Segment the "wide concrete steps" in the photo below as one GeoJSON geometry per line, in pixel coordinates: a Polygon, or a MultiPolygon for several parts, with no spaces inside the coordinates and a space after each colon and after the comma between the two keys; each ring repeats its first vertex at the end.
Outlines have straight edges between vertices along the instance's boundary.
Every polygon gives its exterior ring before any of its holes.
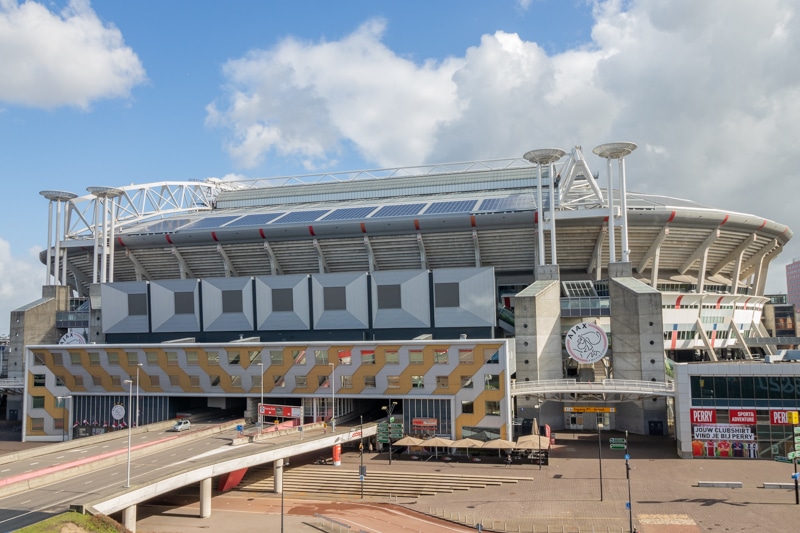
{"type": "MultiPolygon", "coordinates": [[[[467,475],[440,473],[398,472],[381,472],[369,470],[364,478],[363,489],[365,497],[382,497],[380,498],[431,496],[438,494],[517,483],[525,478],[467,475]]],[[[285,470],[283,478],[284,493],[315,495],[327,494],[360,496],[362,488],[361,480],[357,470],[342,469],[328,465],[305,465],[285,470]]],[[[274,488],[272,466],[262,466],[250,469],[238,487],[240,491],[272,492],[274,488]]]]}

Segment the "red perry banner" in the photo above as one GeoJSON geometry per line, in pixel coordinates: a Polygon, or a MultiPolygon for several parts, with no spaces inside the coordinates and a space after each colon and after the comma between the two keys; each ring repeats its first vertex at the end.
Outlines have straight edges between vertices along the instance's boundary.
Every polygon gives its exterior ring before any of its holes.
{"type": "Polygon", "coordinates": [[[271,416],[288,417],[299,418],[303,416],[301,407],[295,406],[272,405],[268,404],[260,404],[260,415],[271,416]]]}
{"type": "Polygon", "coordinates": [[[438,420],[435,418],[412,418],[412,426],[417,427],[438,427],[438,420]]]}
{"type": "Polygon", "coordinates": [[[789,411],[785,410],[770,410],[770,424],[775,425],[790,425],[791,423],[788,415],[789,411]]]}
{"type": "Polygon", "coordinates": [[[756,411],[751,409],[729,409],[729,422],[732,424],[740,424],[755,425],[757,421],[756,411]]]}
{"type": "Polygon", "coordinates": [[[716,410],[712,409],[691,409],[691,424],[716,424],[716,410]]]}

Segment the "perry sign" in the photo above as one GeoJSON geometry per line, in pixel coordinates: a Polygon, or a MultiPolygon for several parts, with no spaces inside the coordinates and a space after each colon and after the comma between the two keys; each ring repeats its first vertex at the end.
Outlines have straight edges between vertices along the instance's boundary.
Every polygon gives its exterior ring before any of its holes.
{"type": "Polygon", "coordinates": [[[606,355],[608,348],[608,339],[606,334],[602,328],[596,324],[584,322],[575,325],[568,331],[565,337],[565,347],[570,357],[580,363],[588,364],[592,364],[600,360],[606,355]]]}

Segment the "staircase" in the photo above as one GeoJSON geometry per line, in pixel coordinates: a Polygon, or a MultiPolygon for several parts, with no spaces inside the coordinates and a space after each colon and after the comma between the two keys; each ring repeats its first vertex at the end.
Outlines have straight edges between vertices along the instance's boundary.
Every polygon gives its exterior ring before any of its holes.
{"type": "MultiPolygon", "coordinates": [[[[517,483],[531,478],[523,478],[435,473],[403,472],[385,472],[369,471],[363,482],[364,497],[381,498],[431,496],[442,493],[450,493],[517,483]]],[[[310,495],[318,496],[323,495],[360,497],[362,484],[358,471],[323,465],[305,465],[287,469],[283,476],[283,484],[284,492],[293,496],[310,495]]],[[[273,468],[270,464],[249,469],[236,491],[273,492],[273,468]]]]}

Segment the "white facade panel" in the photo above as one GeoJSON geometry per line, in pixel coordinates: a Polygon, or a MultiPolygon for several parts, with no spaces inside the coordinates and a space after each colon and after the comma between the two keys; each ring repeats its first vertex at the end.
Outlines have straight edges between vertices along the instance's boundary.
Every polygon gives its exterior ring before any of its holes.
{"type": "Polygon", "coordinates": [[[257,330],[310,330],[309,292],[307,275],[262,276],[254,278],[256,297],[257,330]],[[276,301],[279,296],[283,301],[276,301]]]}
{"type": "Polygon", "coordinates": [[[321,274],[312,276],[312,293],[314,325],[315,329],[358,329],[368,327],[367,273],[343,273],[341,274],[321,274]]]}
{"type": "Polygon", "coordinates": [[[155,282],[151,282],[150,288],[152,323],[152,332],[195,332],[200,331],[200,317],[199,280],[189,279],[191,280],[167,280],[155,282]]]}
{"type": "MultiPolygon", "coordinates": [[[[147,308],[147,282],[140,282],[121,282],[104,284],[100,285],[102,306],[102,327],[104,333],[147,333],[149,330],[147,308]],[[142,306],[134,311],[138,314],[130,314],[132,306],[130,302],[131,296],[141,302],[142,306]]],[[[133,304],[134,308],[139,307],[133,304]]]]}
{"type": "Polygon", "coordinates": [[[430,290],[429,275],[427,270],[405,271],[379,271],[370,273],[373,328],[377,329],[388,328],[399,328],[430,327],[430,290]],[[380,307],[379,292],[392,286],[399,286],[399,307],[380,307]]]}
{"type": "Polygon", "coordinates": [[[252,330],[254,326],[253,297],[253,280],[249,277],[239,277],[237,278],[219,278],[203,279],[202,287],[203,331],[211,331],[252,330]],[[231,306],[236,310],[230,310],[231,306]]]}
{"type": "Polygon", "coordinates": [[[492,327],[496,325],[497,301],[493,267],[484,268],[441,269],[433,271],[434,295],[434,322],[436,327],[492,327]],[[441,298],[437,301],[437,294],[440,284],[450,287],[457,283],[457,303],[454,294],[445,303],[441,298]]]}

